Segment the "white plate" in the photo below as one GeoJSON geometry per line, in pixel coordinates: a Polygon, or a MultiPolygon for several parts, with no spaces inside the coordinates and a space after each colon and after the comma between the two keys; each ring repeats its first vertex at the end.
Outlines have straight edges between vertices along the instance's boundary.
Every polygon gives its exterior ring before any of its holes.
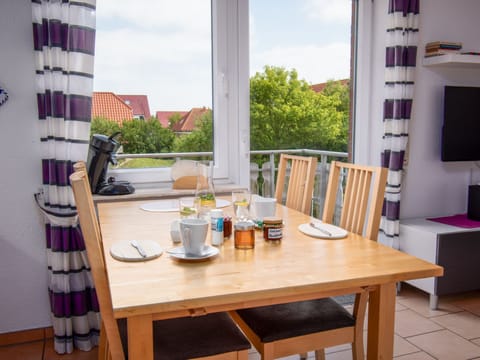
{"type": "Polygon", "coordinates": [[[191,260],[195,261],[198,260],[202,260],[210,258],[219,254],[219,249],[215,247],[207,245],[205,245],[204,248],[203,254],[198,256],[188,255],[185,252],[185,250],[183,246],[176,247],[169,250],[167,250],[167,253],[174,258],[182,260],[191,260]]]}
{"type": "MultiPolygon", "coordinates": [[[[179,199],[163,199],[165,200],[160,200],[146,203],[141,205],[140,207],[142,210],[154,212],[174,212],[179,211],[179,199]]],[[[222,199],[216,199],[216,207],[221,208],[229,206],[231,203],[230,201],[222,199]]]]}
{"type": "Polygon", "coordinates": [[[303,233],[310,236],[317,238],[330,239],[339,239],[344,238],[348,235],[348,231],[334,225],[316,221],[313,221],[316,226],[324,230],[330,234],[330,235],[320,230],[313,227],[308,223],[299,225],[298,229],[303,233]]]}
{"type": "Polygon", "coordinates": [[[152,240],[136,240],[139,244],[144,250],[147,256],[143,257],[139,254],[138,250],[131,245],[130,240],[116,241],[110,248],[110,253],[112,257],[118,260],[123,261],[145,261],[153,259],[161,255],[163,251],[159,244],[152,240]]]}

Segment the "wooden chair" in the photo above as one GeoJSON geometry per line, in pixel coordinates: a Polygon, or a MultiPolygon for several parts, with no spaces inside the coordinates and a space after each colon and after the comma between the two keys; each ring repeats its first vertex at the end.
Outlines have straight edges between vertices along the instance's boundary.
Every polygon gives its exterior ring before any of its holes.
{"type": "Polygon", "coordinates": [[[328,184],[327,188],[322,221],[328,223],[333,223],[338,193],[341,188],[342,173],[346,178],[345,187],[342,193],[343,198],[339,226],[351,232],[362,235],[372,240],[377,240],[379,227],[381,216],[388,169],[380,167],[364,166],[347,163],[333,161],[330,165],[330,171],[328,184]],[[369,205],[369,212],[366,211],[369,205]]]}
{"type": "Polygon", "coordinates": [[[317,158],[283,154],[281,154],[278,169],[275,197],[279,203],[283,203],[283,195],[288,165],[290,164],[290,174],[288,184],[285,204],[287,207],[295,209],[306,214],[310,214],[315,175],[317,164],[317,158]]]}
{"type": "MultiPolygon", "coordinates": [[[[155,350],[154,348],[155,359],[181,359],[200,358],[212,360],[217,359],[232,359],[247,360],[250,344],[226,312],[204,315],[203,316],[155,321],[153,330],[155,350]]],[[[126,320],[115,320],[113,310],[100,230],[86,173],[81,170],[73,173],[70,178],[88,257],[95,285],[102,318],[102,325],[98,359],[106,359],[123,360],[128,352],[127,343],[126,320]]]]}
{"type": "MultiPolygon", "coordinates": [[[[352,353],[355,360],[364,359],[363,338],[363,327],[369,288],[356,288],[351,292],[356,294],[352,313],[330,298],[302,301],[240,310],[231,313],[232,316],[265,360],[296,354],[304,354],[315,349],[316,360],[325,359],[324,348],[352,342],[352,353]]],[[[327,198],[324,210],[323,221],[327,222],[332,219],[334,210],[341,169],[348,171],[342,208],[341,226],[350,231],[359,234],[365,233],[372,241],[377,239],[387,175],[387,169],[332,162],[327,190],[327,198]],[[367,203],[371,205],[367,213],[367,203]]]]}

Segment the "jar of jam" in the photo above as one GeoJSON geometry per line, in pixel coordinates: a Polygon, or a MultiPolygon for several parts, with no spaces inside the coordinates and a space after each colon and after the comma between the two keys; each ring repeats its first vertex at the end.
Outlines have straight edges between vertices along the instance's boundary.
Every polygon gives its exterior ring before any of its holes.
{"type": "Polygon", "coordinates": [[[255,236],[254,223],[250,221],[238,221],[234,226],[234,242],[235,248],[240,249],[253,249],[255,245],[255,236]]]}
{"type": "Polygon", "coordinates": [[[232,233],[232,219],[230,216],[226,216],[225,218],[224,216],[224,225],[223,229],[224,233],[224,240],[225,240],[229,239],[232,233]]]}
{"type": "Polygon", "coordinates": [[[282,218],[278,217],[265,217],[263,220],[263,234],[264,240],[270,242],[279,243],[283,236],[283,222],[282,218]]]}

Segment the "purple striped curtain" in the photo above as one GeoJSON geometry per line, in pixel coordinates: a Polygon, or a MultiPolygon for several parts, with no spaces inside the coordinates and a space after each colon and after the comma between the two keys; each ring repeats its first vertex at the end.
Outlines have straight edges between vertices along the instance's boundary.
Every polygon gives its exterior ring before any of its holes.
{"type": "Polygon", "coordinates": [[[36,68],[36,84],[40,138],[42,146],[42,172],[43,191],[38,200],[45,215],[46,223],[46,240],[52,322],[55,336],[54,346],[57,353],[71,353],[75,347],[87,351],[98,344],[100,325],[100,314],[93,282],[81,232],[78,226],[73,195],[67,179],[72,172],[74,162],[87,159],[91,113],[91,100],[93,88],[93,72],[95,37],[95,0],[32,0],[33,37],[36,68]]]}
{"type": "Polygon", "coordinates": [[[386,57],[384,115],[383,114],[384,130],[381,160],[381,165],[389,169],[387,185],[380,229],[387,239],[390,246],[398,248],[400,205],[402,178],[408,141],[408,126],[412,110],[414,83],[418,41],[419,0],[390,0],[388,10],[386,57]]]}

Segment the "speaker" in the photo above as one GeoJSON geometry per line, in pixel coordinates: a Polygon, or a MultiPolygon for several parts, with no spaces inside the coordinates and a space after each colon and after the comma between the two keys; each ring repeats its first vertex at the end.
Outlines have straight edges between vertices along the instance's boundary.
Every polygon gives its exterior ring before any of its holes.
{"type": "Polygon", "coordinates": [[[470,185],[468,191],[468,203],[467,218],[472,220],[479,221],[480,221],[480,185],[470,185]]]}

